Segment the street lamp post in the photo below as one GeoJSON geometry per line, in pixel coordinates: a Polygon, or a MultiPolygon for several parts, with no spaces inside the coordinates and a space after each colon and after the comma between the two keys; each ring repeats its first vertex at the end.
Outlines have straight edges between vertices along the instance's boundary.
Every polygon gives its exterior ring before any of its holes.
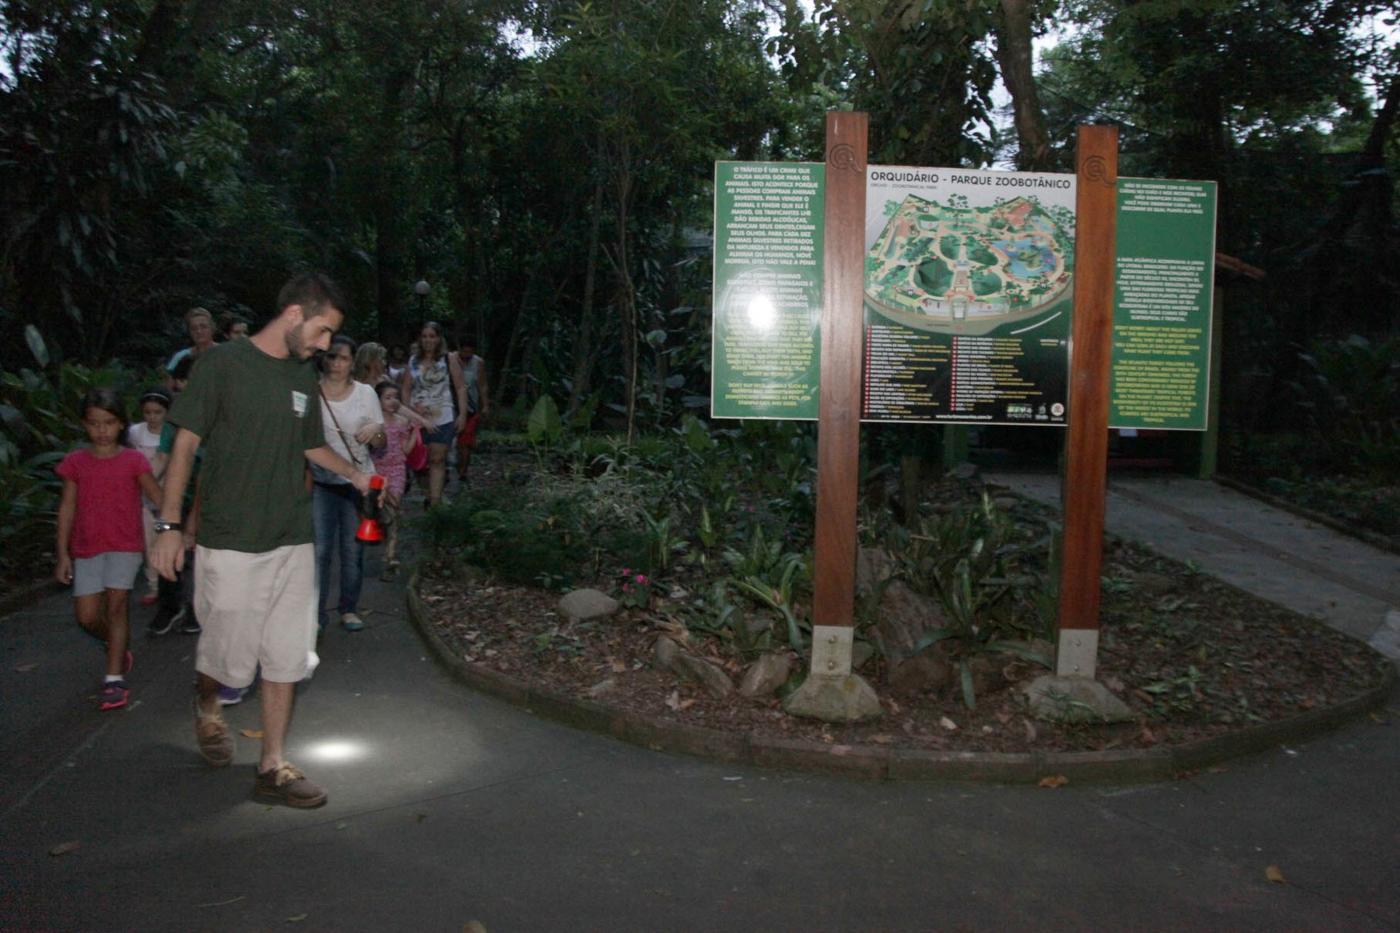
{"type": "Polygon", "coordinates": [[[431,288],[430,284],[425,280],[420,279],[414,286],[414,291],[417,296],[419,312],[420,324],[425,318],[425,304],[426,298],[430,292],[431,288]]]}

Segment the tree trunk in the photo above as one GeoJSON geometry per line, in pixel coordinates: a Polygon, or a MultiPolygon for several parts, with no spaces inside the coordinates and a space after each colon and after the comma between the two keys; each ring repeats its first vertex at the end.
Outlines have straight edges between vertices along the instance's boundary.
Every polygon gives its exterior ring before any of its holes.
{"type": "Polygon", "coordinates": [[[630,272],[630,261],[627,232],[632,185],[630,166],[630,147],[626,137],[621,137],[618,142],[618,151],[613,161],[617,200],[615,212],[615,240],[613,248],[608,254],[617,278],[616,302],[620,313],[626,385],[626,443],[630,445],[634,441],[638,368],[636,297],[630,272]]]}
{"type": "Polygon", "coordinates": [[[584,286],[575,345],[572,384],[567,409],[568,415],[573,415],[588,394],[595,357],[593,333],[595,312],[596,275],[599,255],[601,222],[604,194],[603,182],[601,177],[595,180],[584,286]]]}
{"type": "Polygon", "coordinates": [[[1003,80],[1012,98],[1014,118],[1018,141],[1017,168],[1023,171],[1047,171],[1052,167],[1050,143],[1034,75],[1031,12],[1029,0],[1000,0],[996,21],[996,56],[1003,80]]]}

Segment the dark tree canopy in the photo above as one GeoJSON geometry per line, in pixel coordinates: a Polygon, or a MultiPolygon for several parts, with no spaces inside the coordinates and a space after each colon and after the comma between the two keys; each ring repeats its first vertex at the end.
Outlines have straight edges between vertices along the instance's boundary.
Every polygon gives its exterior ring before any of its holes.
{"type": "Polygon", "coordinates": [[[32,365],[20,332],[34,324],[58,359],[154,361],[179,342],[181,314],[192,305],[265,317],[281,282],[293,269],[325,268],[353,294],[352,334],[405,345],[424,316],[473,332],[491,360],[506,401],[549,393],[582,418],[615,410],[631,424],[664,424],[708,393],[710,170],[715,159],[819,159],[824,111],[851,106],[871,112],[873,160],[887,162],[1067,169],[1075,124],[1110,119],[1122,127],[1124,172],[1221,181],[1221,248],[1267,270],[1269,281],[1233,304],[1229,349],[1282,373],[1314,336],[1393,332],[1399,280],[1391,179],[1400,61],[1386,32],[1359,28],[1383,11],[1369,0],[1142,0],[1138,2],[995,0],[820,0],[811,8],[792,0],[594,0],[590,3],[506,0],[297,0],[5,0],[0,3],[0,232],[0,366],[32,365]],[[1032,39],[1070,26],[1035,70],[1032,39]],[[999,85],[1010,92],[1010,107],[998,113],[999,85]]]}

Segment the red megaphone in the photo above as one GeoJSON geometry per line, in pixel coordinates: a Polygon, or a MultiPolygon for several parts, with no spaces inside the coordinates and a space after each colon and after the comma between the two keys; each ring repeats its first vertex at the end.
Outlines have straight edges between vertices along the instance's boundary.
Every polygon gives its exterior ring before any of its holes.
{"type": "Polygon", "coordinates": [[[379,521],[382,493],[385,483],[384,477],[376,474],[370,477],[370,493],[362,497],[360,510],[361,520],[356,533],[356,540],[366,543],[380,543],[383,539],[383,531],[379,521]]]}

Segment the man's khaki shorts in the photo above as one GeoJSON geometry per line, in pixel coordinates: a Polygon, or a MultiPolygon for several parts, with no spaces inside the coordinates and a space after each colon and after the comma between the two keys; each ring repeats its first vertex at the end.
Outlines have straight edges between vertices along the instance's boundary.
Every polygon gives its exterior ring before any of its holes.
{"type": "Polygon", "coordinates": [[[306,678],[319,662],[315,652],[318,592],[313,543],[284,546],[268,552],[254,553],[196,547],[194,608],[202,629],[196,652],[196,670],[226,686],[243,687],[250,685],[260,664],[263,679],[275,683],[296,683],[306,678]]]}

